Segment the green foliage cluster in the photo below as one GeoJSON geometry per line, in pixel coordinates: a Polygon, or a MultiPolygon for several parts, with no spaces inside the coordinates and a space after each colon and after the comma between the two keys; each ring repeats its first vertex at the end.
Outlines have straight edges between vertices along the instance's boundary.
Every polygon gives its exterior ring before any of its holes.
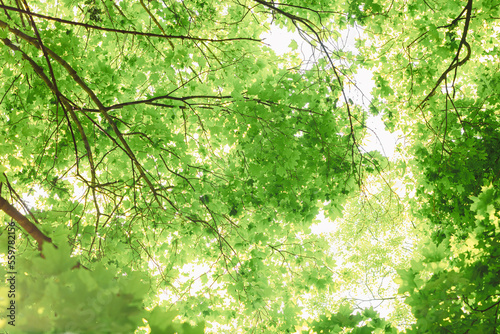
{"type": "MultiPolygon", "coordinates": [[[[299,1],[269,2],[262,0],[224,1],[191,0],[187,1],[16,1],[0,1],[0,196],[13,204],[51,240],[35,246],[31,230],[18,229],[15,234],[18,305],[16,330],[20,333],[188,333],[398,333],[497,333],[500,303],[499,225],[500,213],[499,51],[498,40],[500,6],[494,1],[299,1]],[[383,116],[386,126],[406,135],[396,163],[362,148],[368,111],[383,116]],[[294,50],[280,57],[259,38],[271,24],[299,33],[315,52],[314,64],[304,64],[294,50]],[[357,69],[371,69],[376,86],[369,108],[352,103],[346,88],[357,69]],[[354,288],[360,281],[371,295],[370,303],[392,301],[399,311],[387,318],[360,302],[335,293],[354,288]],[[348,26],[362,30],[353,53],[331,50],[348,26]],[[330,240],[309,230],[320,212],[338,224],[330,240]],[[399,291],[381,284],[386,277],[399,283],[399,291]],[[29,206],[22,198],[33,197],[29,206]]],[[[1,233],[1,252],[7,251],[7,233],[1,233]]],[[[7,275],[6,257],[2,257],[1,274],[7,275]]],[[[1,288],[0,305],[6,306],[5,289],[1,288]]],[[[12,215],[2,219],[7,227],[12,215]]],[[[0,325],[11,330],[3,319],[0,325]]]]}
{"type": "MultiPolygon", "coordinates": [[[[61,249],[55,249],[51,244],[43,249],[46,259],[24,256],[18,259],[17,266],[25,272],[16,276],[16,284],[15,289],[18,293],[15,300],[17,305],[15,326],[8,326],[10,333],[50,333],[56,328],[58,332],[100,333],[107,332],[127,333],[135,330],[142,317],[143,309],[141,296],[147,292],[148,288],[136,272],[126,273],[112,266],[96,265],[92,271],[75,269],[77,264],[76,259],[70,257],[67,244],[61,249]]],[[[7,277],[11,276],[3,270],[2,274],[7,277]]],[[[9,300],[1,306],[4,309],[9,300]]]]}

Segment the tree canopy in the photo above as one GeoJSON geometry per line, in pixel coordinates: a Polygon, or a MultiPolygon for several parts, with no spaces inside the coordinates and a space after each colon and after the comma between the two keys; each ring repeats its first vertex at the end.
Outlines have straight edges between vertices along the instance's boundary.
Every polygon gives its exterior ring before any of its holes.
{"type": "Polygon", "coordinates": [[[7,284],[0,288],[0,304],[3,310],[0,328],[15,333],[498,333],[500,300],[500,203],[499,60],[500,6],[494,1],[297,1],[271,2],[260,0],[226,1],[115,0],[55,1],[4,0],[0,2],[0,206],[2,217],[0,272],[7,284]],[[387,128],[404,134],[394,159],[364,149],[369,115],[382,115],[387,128]],[[280,56],[260,37],[275,25],[301,36],[280,56]],[[353,101],[348,88],[356,86],[355,73],[370,69],[376,88],[365,93],[367,104],[353,101]],[[336,224],[332,233],[311,233],[319,215],[336,224]],[[357,32],[355,51],[340,48],[345,32],[357,32]],[[309,61],[302,60],[299,48],[307,45],[314,53],[309,61]],[[393,309],[382,314],[381,303],[393,309]]]}

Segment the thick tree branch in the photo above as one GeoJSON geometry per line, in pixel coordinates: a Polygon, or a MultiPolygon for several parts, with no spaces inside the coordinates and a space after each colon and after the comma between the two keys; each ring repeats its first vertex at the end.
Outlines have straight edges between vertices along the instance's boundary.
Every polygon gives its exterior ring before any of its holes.
{"type": "Polygon", "coordinates": [[[0,196],[0,210],[4,211],[5,213],[18,222],[18,223],[29,235],[35,239],[38,244],[38,248],[41,250],[43,243],[46,242],[52,243],[52,240],[42,232],[22,214],[5,199],[0,196]]]}
{"type": "Polygon", "coordinates": [[[459,46],[456,54],[451,64],[439,78],[431,91],[417,107],[416,109],[420,108],[435,94],[441,83],[447,76],[450,72],[459,67],[463,65],[470,59],[471,53],[471,48],[469,44],[466,39],[467,37],[472,11],[472,4],[473,0],[468,0],[468,2],[464,9],[461,13],[453,22],[457,22],[464,12],[466,12],[466,16],[465,21],[464,28],[459,46]],[[463,46],[465,46],[467,50],[467,55],[461,60],[459,60],[460,54],[463,46]]]}

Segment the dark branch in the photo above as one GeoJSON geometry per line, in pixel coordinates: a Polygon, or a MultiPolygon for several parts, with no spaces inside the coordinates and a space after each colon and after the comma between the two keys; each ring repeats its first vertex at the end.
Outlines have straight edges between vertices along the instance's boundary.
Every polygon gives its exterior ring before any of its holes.
{"type": "Polygon", "coordinates": [[[127,30],[102,27],[79,22],[72,21],[53,17],[24,10],[13,7],[2,5],[0,5],[1,9],[13,11],[44,19],[58,22],[64,24],[84,27],[87,29],[97,30],[116,33],[159,38],[170,39],[190,40],[202,42],[217,42],[240,41],[248,41],[261,42],[260,39],[249,38],[245,37],[237,38],[215,39],[194,37],[179,35],[167,35],[143,32],[133,31],[127,30]]]}

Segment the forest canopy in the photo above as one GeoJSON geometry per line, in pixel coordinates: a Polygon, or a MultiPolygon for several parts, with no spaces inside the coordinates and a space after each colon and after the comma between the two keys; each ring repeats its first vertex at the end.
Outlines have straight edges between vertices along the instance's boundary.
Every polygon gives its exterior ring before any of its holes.
{"type": "Polygon", "coordinates": [[[500,301],[500,180],[500,43],[500,7],[497,1],[420,0],[408,1],[296,1],[113,0],[57,1],[0,0],[0,275],[6,279],[0,289],[0,330],[15,333],[498,333],[500,301]],[[372,131],[367,119],[381,116],[387,129],[403,134],[392,159],[363,145],[372,131]],[[296,34],[287,53],[277,54],[262,36],[278,27],[296,34]],[[375,89],[361,92],[361,102],[349,93],[357,89],[356,73],[372,72],[375,89]],[[317,223],[329,221],[333,227],[330,232],[315,233],[317,223]],[[343,47],[346,33],[355,34],[355,49],[343,47]],[[309,60],[300,55],[304,47],[313,52],[309,60]]]}

